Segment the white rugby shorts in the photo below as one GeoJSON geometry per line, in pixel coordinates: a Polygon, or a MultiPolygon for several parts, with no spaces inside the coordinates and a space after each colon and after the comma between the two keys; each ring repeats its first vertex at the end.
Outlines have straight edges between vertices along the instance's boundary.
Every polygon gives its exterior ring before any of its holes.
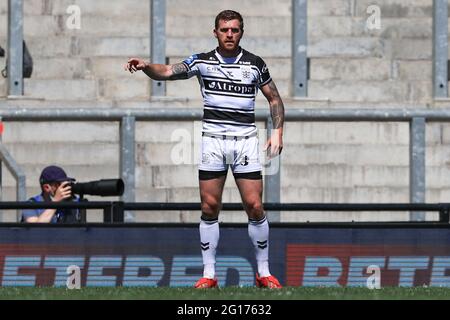
{"type": "Polygon", "coordinates": [[[202,171],[227,171],[229,166],[231,167],[233,173],[245,173],[261,171],[262,168],[259,157],[258,142],[258,138],[256,134],[244,137],[226,136],[203,133],[200,151],[199,164],[198,169],[202,171]]]}

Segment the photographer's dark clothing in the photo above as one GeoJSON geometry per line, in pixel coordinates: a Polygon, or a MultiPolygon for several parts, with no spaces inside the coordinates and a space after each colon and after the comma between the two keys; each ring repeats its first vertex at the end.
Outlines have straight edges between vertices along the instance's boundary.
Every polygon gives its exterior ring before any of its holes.
{"type": "MultiPolygon", "coordinates": [[[[57,210],[49,223],[71,223],[80,222],[80,213],[78,209],[57,209],[57,210]]],[[[22,221],[25,222],[28,218],[33,217],[38,217],[47,209],[25,209],[22,213],[22,221]]],[[[29,199],[29,201],[34,202],[51,202],[51,199],[47,199],[42,193],[29,199]]],[[[73,201],[79,202],[81,200],[76,196],[73,201]]]]}

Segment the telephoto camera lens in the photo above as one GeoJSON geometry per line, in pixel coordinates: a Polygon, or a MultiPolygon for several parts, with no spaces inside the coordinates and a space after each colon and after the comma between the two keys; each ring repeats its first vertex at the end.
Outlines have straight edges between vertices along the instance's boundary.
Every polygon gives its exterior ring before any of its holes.
{"type": "Polygon", "coordinates": [[[77,194],[89,195],[108,196],[119,196],[123,195],[124,189],[124,183],[122,179],[102,179],[102,180],[80,183],[76,183],[72,184],[72,193],[77,194]]]}

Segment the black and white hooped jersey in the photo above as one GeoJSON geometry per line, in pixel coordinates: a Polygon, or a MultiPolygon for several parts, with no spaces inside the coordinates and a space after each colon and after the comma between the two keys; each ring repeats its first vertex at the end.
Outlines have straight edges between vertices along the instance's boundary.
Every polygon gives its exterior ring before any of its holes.
{"type": "Polygon", "coordinates": [[[267,84],[272,80],[268,69],[264,61],[259,57],[245,50],[241,49],[238,56],[231,58],[222,57],[216,50],[206,53],[195,54],[183,61],[188,69],[188,77],[197,76],[200,84],[204,103],[203,132],[214,134],[243,136],[256,133],[255,115],[254,111],[255,105],[255,99],[259,88],[267,84]]]}

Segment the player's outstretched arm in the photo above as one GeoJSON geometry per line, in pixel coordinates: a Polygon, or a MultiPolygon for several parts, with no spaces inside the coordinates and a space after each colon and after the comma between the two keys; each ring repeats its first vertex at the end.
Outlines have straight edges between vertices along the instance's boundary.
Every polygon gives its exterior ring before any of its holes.
{"type": "Polygon", "coordinates": [[[140,70],[144,72],[146,75],[154,80],[169,80],[188,79],[188,72],[187,68],[183,63],[179,63],[171,65],[155,64],[150,63],[138,58],[130,58],[124,67],[125,70],[133,73],[140,70]]]}
{"type": "Polygon", "coordinates": [[[267,84],[260,88],[269,103],[270,109],[273,125],[273,130],[272,134],[270,138],[267,142],[265,148],[266,149],[270,148],[270,157],[273,157],[281,153],[283,146],[283,141],[282,139],[285,113],[284,110],[284,105],[277,88],[273,80],[267,84]]]}

